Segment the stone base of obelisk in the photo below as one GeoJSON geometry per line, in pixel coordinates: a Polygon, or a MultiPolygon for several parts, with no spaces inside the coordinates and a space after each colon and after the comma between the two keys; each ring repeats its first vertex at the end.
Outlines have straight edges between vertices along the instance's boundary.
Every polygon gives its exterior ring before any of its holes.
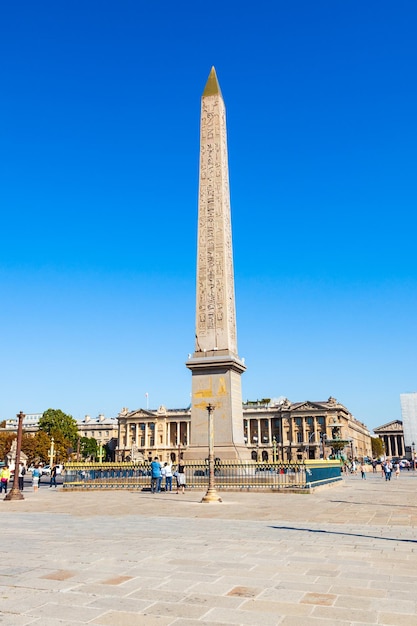
{"type": "MultiPolygon", "coordinates": [[[[237,460],[248,461],[251,457],[250,452],[246,446],[227,446],[215,445],[215,458],[223,461],[228,460],[232,461],[237,460]]],[[[191,445],[185,449],[182,453],[184,460],[191,461],[207,461],[208,457],[208,444],[200,447],[191,445]]]]}
{"type": "Polygon", "coordinates": [[[201,356],[196,354],[185,364],[192,372],[192,401],[191,412],[190,441],[188,447],[184,452],[184,460],[205,460],[208,456],[208,414],[207,407],[211,404],[214,423],[214,456],[223,460],[250,460],[250,452],[244,442],[241,384],[241,374],[246,368],[239,358],[226,352],[220,353],[214,352],[201,356]]]}

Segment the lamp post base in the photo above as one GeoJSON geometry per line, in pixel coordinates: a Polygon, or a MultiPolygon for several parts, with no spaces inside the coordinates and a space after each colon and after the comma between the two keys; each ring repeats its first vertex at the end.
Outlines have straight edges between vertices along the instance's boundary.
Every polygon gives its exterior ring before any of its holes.
{"type": "Polygon", "coordinates": [[[4,498],[4,500],[10,501],[11,500],[22,500],[25,498],[24,497],[20,490],[13,487],[7,494],[4,498]]]}
{"type": "Polygon", "coordinates": [[[204,497],[203,497],[201,502],[204,503],[218,502],[222,502],[222,501],[215,488],[213,488],[209,487],[204,497]]]}

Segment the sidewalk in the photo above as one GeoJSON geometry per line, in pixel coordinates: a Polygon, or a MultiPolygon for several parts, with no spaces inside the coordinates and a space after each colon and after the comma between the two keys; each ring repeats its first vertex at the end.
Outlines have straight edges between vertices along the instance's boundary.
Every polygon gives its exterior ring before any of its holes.
{"type": "Polygon", "coordinates": [[[44,486],[36,493],[26,490],[24,502],[0,502],[3,535],[0,550],[0,623],[8,626],[34,624],[45,626],[92,624],[113,626],[162,625],[188,626],[233,624],[302,626],[369,625],[417,626],[417,472],[403,472],[398,480],[384,481],[380,475],[347,476],[341,484],[311,495],[258,493],[222,493],[223,503],[201,504],[202,492],[158,494],[119,491],[66,493],[44,486]]]}

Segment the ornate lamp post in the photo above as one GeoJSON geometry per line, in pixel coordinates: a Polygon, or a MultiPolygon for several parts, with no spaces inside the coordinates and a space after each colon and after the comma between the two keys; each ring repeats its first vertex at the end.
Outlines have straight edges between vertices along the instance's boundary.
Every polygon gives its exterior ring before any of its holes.
{"type": "Polygon", "coordinates": [[[276,443],[276,438],[277,437],[273,436],[273,461],[275,464],[277,460],[276,455],[276,447],[277,441],[276,443]]]}
{"type": "Polygon", "coordinates": [[[52,469],[54,462],[54,437],[51,437],[51,442],[49,454],[50,458],[50,465],[51,469],[52,469]]]}
{"type": "Polygon", "coordinates": [[[218,495],[215,488],[214,461],[214,427],[213,412],[215,407],[209,403],[206,407],[208,415],[208,439],[209,455],[208,459],[209,463],[209,480],[208,489],[205,495],[201,501],[205,503],[216,502],[221,502],[222,500],[218,495]]]}
{"type": "Polygon", "coordinates": [[[415,443],[413,440],[412,445],[412,456],[413,470],[417,469],[416,468],[415,450],[415,443]]]}
{"type": "Polygon", "coordinates": [[[325,449],[327,436],[326,433],[322,433],[320,439],[321,437],[321,441],[322,453],[321,455],[323,460],[325,460],[325,449]]]}
{"type": "Polygon", "coordinates": [[[18,415],[17,413],[18,420],[17,441],[15,462],[15,466],[13,483],[13,487],[5,497],[4,500],[21,500],[25,498],[21,492],[18,487],[18,478],[20,462],[21,443],[22,439],[23,421],[25,414],[21,411],[18,415]]]}

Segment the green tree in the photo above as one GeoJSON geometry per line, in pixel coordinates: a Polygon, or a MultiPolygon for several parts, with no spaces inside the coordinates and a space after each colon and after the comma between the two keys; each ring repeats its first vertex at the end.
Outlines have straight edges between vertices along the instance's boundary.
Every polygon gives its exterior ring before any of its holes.
{"type": "Polygon", "coordinates": [[[76,420],[70,415],[68,415],[58,409],[48,409],[43,414],[39,421],[39,429],[47,433],[49,436],[53,436],[56,441],[61,441],[63,438],[68,441],[71,446],[74,445],[77,440],[78,434],[78,429],[76,420]]]}
{"type": "Polygon", "coordinates": [[[385,450],[384,448],[384,444],[383,440],[379,437],[371,437],[372,454],[374,458],[380,457],[380,456],[384,455],[385,450]]]}
{"type": "Polygon", "coordinates": [[[96,458],[97,456],[98,445],[96,439],[85,437],[80,438],[80,451],[84,459],[88,458],[86,457],[96,458]]]}

